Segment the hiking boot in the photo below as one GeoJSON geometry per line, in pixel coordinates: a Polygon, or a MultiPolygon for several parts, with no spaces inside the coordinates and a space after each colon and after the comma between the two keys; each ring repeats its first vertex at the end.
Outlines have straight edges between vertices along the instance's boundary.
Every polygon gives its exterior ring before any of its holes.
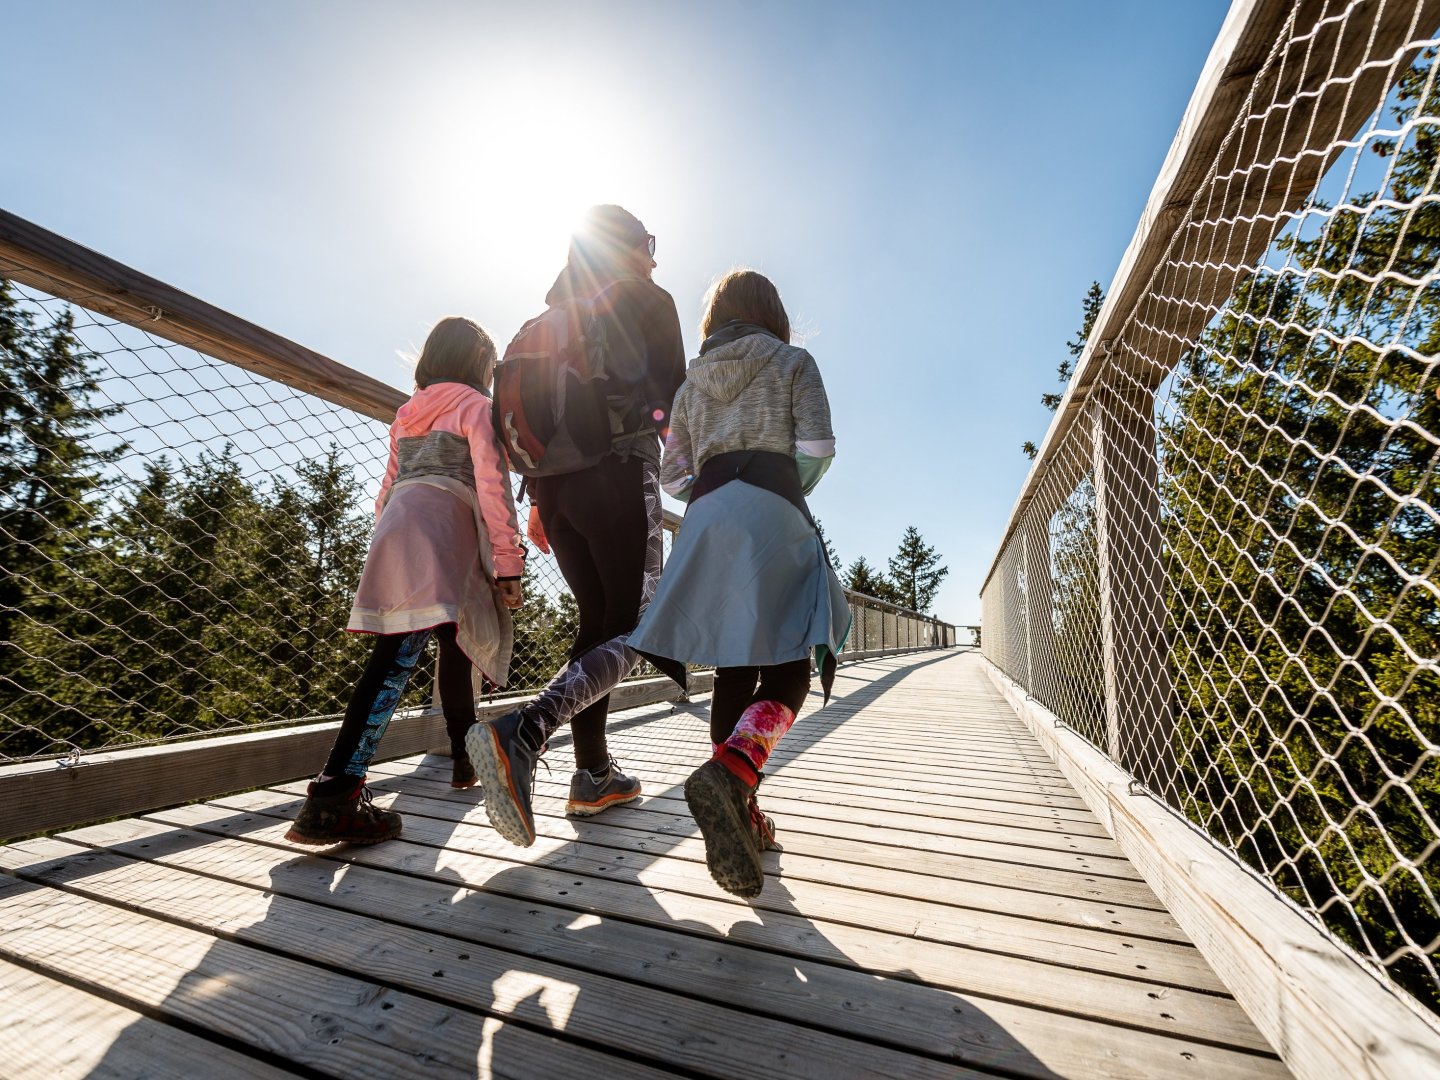
{"type": "Polygon", "coordinates": [[[606,778],[600,782],[590,770],[577,770],[572,779],[566,810],[567,815],[584,816],[593,816],[610,806],[626,804],[637,800],[642,792],[639,780],[624,775],[612,757],[605,771],[600,774],[606,778]]]}
{"type": "Polygon", "coordinates": [[[402,830],[402,817],[397,813],[373,807],[371,793],[362,778],[354,779],[353,785],[344,785],[337,794],[315,794],[320,782],[312,782],[307,790],[307,797],[295,821],[285,836],[287,841],[308,845],[328,845],[337,843],[374,844],[399,836],[402,830]]]}
{"type": "Polygon", "coordinates": [[[758,814],[758,806],[754,802],[754,790],[726,767],[719,758],[713,758],[698,769],[685,781],[684,790],[687,803],[705,841],[707,865],[715,881],[727,892],[746,898],[758,896],[763,889],[764,877],[761,855],[763,848],[762,835],[752,818],[752,805],[758,814]]]}
{"type": "Polygon", "coordinates": [[[452,755],[452,776],[450,782],[450,786],[455,789],[465,789],[474,786],[478,781],[478,775],[468,754],[463,753],[452,755]]]}
{"type": "Polygon", "coordinates": [[[492,722],[480,722],[471,727],[465,738],[467,752],[476,769],[485,794],[484,805],[491,824],[505,839],[518,846],[527,847],[533,844],[536,835],[531,804],[536,763],[545,745],[543,730],[517,709],[492,722]]]}
{"type": "Polygon", "coordinates": [[[776,840],[776,828],[773,818],[763,813],[759,808],[756,794],[752,792],[749,799],[749,811],[752,827],[755,831],[761,847],[765,851],[783,851],[782,845],[776,840]]]}

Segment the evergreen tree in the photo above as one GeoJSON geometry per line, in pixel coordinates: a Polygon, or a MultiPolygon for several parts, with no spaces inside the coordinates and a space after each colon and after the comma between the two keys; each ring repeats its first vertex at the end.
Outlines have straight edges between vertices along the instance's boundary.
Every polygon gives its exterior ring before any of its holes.
{"type": "Polygon", "coordinates": [[[850,566],[845,575],[845,587],[852,591],[903,607],[903,599],[896,585],[861,555],[850,566]]]}
{"type": "Polygon", "coordinates": [[[271,601],[277,633],[269,658],[279,667],[290,667],[296,681],[294,692],[298,708],[317,716],[343,710],[366,653],[365,643],[344,631],[368,548],[370,519],[359,511],[362,493],[352,468],[341,463],[339,447],[332,445],[324,458],[303,463],[296,468],[297,484],[279,481],[274,484],[270,534],[276,542],[262,556],[264,577],[272,582],[271,601]]]}
{"type": "Polygon", "coordinates": [[[826,533],[820,520],[816,517],[815,522],[816,530],[822,542],[829,562],[832,569],[839,573],[843,566],[833,545],[826,533]]]}
{"type": "Polygon", "coordinates": [[[66,309],[43,329],[36,328],[34,314],[17,300],[9,283],[0,278],[0,652],[0,671],[14,660],[9,648],[18,619],[42,621],[71,558],[88,545],[89,527],[95,514],[94,496],[104,487],[103,467],[114,460],[122,447],[98,448],[92,436],[118,409],[91,403],[99,388],[95,354],[84,348],[74,334],[73,315],[66,309]]]}
{"type": "Polygon", "coordinates": [[[0,753],[22,757],[46,745],[47,712],[55,708],[52,691],[64,684],[68,673],[32,641],[39,629],[68,625],[85,616],[85,596],[94,589],[88,577],[99,501],[107,485],[105,469],[125,448],[118,439],[105,449],[94,439],[117,409],[93,402],[100,390],[96,356],[76,338],[72,314],[65,309],[44,327],[37,326],[37,313],[17,298],[9,283],[0,278],[0,718],[4,719],[0,753]]]}
{"type": "MultiPolygon", "coordinates": [[[[1095,322],[1103,306],[1105,295],[1097,280],[1093,281],[1082,301],[1082,318],[1081,325],[1074,338],[1066,343],[1071,359],[1062,360],[1057,369],[1057,375],[1063,387],[1067,385],[1075,370],[1075,365],[1083,354],[1095,322]]],[[[1041,394],[1041,403],[1052,413],[1056,411],[1064,395],[1063,389],[1059,392],[1041,394]]],[[[1038,445],[1028,439],[1021,447],[1027,457],[1033,460],[1038,452],[1038,445]]]]}
{"type": "Polygon", "coordinates": [[[942,565],[940,557],[932,546],[926,545],[917,528],[911,526],[906,529],[896,554],[888,560],[888,576],[900,596],[899,604],[919,613],[927,613],[943,579],[948,575],[948,568],[942,565]]]}

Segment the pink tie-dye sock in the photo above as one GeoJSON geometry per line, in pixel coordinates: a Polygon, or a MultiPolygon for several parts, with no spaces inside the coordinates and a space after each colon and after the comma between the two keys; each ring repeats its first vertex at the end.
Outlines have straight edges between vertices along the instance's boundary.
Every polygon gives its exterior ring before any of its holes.
{"type": "Polygon", "coordinates": [[[739,754],[758,773],[764,766],[774,748],[791,726],[796,714],[783,704],[773,701],[760,701],[747,708],[738,722],[734,731],[721,748],[739,754]]]}

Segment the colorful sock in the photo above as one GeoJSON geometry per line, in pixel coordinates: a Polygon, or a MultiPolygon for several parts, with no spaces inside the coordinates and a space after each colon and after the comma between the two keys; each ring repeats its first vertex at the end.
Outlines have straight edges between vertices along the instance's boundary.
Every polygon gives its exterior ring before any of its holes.
{"type": "Polygon", "coordinates": [[[741,716],[734,731],[724,744],[724,748],[742,756],[757,773],[762,770],[771,752],[791,726],[796,714],[783,704],[773,701],[759,701],[747,708],[741,716]]]}

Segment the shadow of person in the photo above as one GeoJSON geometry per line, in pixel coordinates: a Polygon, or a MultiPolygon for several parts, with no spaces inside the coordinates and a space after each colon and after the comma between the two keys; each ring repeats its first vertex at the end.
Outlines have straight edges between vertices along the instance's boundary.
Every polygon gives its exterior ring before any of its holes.
{"type": "MultiPolygon", "coordinates": [[[[545,996],[534,989],[524,1016],[498,995],[480,1007],[510,1023],[604,1044],[671,1067],[729,1076],[740,1061],[749,1075],[789,1075],[786,1056],[831,1062],[836,1076],[852,1075],[857,1061],[883,1075],[954,1075],[954,1067],[972,1065],[1045,1080],[1058,1076],[978,1000],[886,960],[884,935],[865,928],[834,925],[812,903],[804,907],[785,882],[786,853],[767,853],[765,891],[753,901],[742,902],[721,892],[707,873],[693,820],[674,816],[684,794],[677,784],[650,794],[648,803],[668,809],[620,808],[597,821],[574,823],[566,840],[544,828],[535,848],[511,854],[524,862],[481,875],[467,874],[446,922],[457,935],[473,935],[484,919],[467,909],[510,896],[525,906],[523,919],[504,928],[501,947],[513,950],[508,984],[550,979],[550,1005],[534,1008],[545,996]],[[832,939],[838,928],[869,945],[860,957],[832,939]]],[[[504,1028],[493,1033],[486,1051],[492,1064],[506,1061],[504,1028]]],[[[802,724],[814,724],[818,738],[845,718],[812,713],[802,724]]],[[[686,708],[696,733],[708,728],[707,709],[686,708]]],[[[479,931],[498,942],[492,925],[479,931]]],[[[904,673],[886,675],[892,686],[904,673]]]]}

